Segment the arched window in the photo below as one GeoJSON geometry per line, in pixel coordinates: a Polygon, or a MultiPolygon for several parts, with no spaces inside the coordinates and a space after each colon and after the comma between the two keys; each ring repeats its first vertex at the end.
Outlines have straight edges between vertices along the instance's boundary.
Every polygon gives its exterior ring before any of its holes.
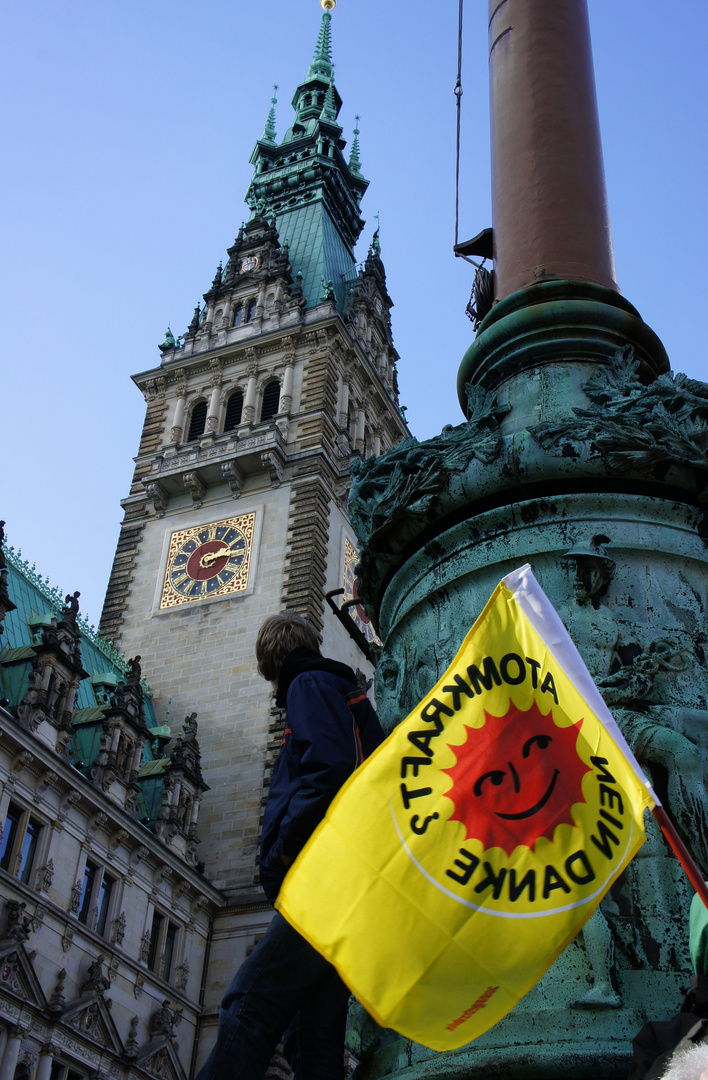
{"type": "Polygon", "coordinates": [[[207,416],[207,402],[201,401],[194,406],[191,416],[187,440],[188,442],[195,441],[203,435],[207,416]]]}
{"type": "Polygon", "coordinates": [[[240,304],[238,304],[234,312],[232,324],[233,327],[237,327],[241,324],[243,316],[243,306],[240,304]]]}
{"type": "Polygon", "coordinates": [[[270,419],[276,415],[278,411],[280,394],[280,383],[275,379],[266,385],[265,390],[264,389],[260,421],[265,421],[270,419]]]}
{"type": "Polygon", "coordinates": [[[246,315],[245,322],[250,322],[253,318],[255,314],[256,308],[256,300],[251,300],[248,304],[246,315]]]}
{"type": "Polygon", "coordinates": [[[244,396],[242,391],[238,390],[230,395],[227,403],[225,420],[224,425],[224,432],[232,430],[238,426],[241,422],[244,396]]]}

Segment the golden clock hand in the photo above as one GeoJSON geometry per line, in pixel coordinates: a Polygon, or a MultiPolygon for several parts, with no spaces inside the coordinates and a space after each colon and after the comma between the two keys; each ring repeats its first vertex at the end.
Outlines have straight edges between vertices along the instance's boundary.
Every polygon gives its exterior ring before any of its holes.
{"type": "Polygon", "coordinates": [[[229,557],[231,553],[231,549],[228,546],[219,551],[209,552],[203,555],[200,560],[200,567],[204,568],[208,568],[218,559],[225,557],[229,557]]]}

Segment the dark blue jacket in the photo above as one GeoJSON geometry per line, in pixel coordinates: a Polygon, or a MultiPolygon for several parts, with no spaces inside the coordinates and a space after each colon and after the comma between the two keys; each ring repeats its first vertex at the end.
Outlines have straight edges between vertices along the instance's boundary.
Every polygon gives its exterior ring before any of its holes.
{"type": "Polygon", "coordinates": [[[383,734],[374,710],[365,694],[358,688],[354,674],[350,668],[306,648],[297,648],[284,659],[279,678],[276,705],[286,708],[286,727],[284,740],[273,770],[261,836],[260,872],[261,882],[269,900],[275,900],[288,868],[279,856],[295,858],[322,819],[333,797],[352,772],[383,741],[383,734]]]}

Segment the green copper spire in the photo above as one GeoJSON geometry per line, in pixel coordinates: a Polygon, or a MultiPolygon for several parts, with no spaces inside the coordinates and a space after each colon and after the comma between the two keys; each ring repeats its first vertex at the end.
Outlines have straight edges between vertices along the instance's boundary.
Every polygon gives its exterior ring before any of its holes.
{"type": "Polygon", "coordinates": [[[360,118],[358,115],[355,117],[356,125],[353,132],[354,138],[352,143],[348,165],[350,170],[354,175],[361,176],[361,171],[359,136],[360,132],[358,124],[360,118]]]}
{"type": "Polygon", "coordinates": [[[288,255],[291,267],[303,271],[299,280],[302,295],[308,306],[316,306],[331,293],[340,312],[344,310],[355,271],[354,248],[363,226],[359,205],[369,183],[361,173],[358,144],[352,146],[350,166],[344,153],[346,145],[338,119],[342,103],[334,81],[330,24],[334,0],[321,0],[323,12],[315,53],[306,78],[296,89],[292,101],[295,116],[279,142],[275,135],[275,114],[272,110],[263,137],[259,140],[251,156],[254,174],[246,199],[253,216],[260,214],[274,220],[280,237],[289,237],[288,255]]]}
{"type": "Polygon", "coordinates": [[[330,80],[328,88],[325,97],[320,119],[326,122],[332,123],[336,123],[337,117],[337,113],[334,92],[334,87],[333,80],[330,80]]]}
{"type": "Polygon", "coordinates": [[[314,56],[307,73],[307,80],[318,78],[322,78],[326,81],[331,81],[333,77],[333,72],[330,29],[331,17],[329,10],[324,10],[314,56]]]}
{"type": "Polygon", "coordinates": [[[271,100],[271,106],[262,138],[262,141],[270,143],[274,145],[276,141],[275,114],[275,106],[277,103],[276,93],[277,95],[278,85],[274,83],[274,94],[271,100]]]}

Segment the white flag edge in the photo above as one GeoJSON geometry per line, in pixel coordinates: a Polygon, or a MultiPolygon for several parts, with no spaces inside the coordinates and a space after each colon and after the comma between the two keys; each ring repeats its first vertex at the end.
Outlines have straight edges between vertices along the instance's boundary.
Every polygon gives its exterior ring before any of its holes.
{"type": "Polygon", "coordinates": [[[565,673],[572,681],[628,760],[640,781],[647,787],[656,805],[662,805],[597,688],[580,654],[559,616],[535,577],[531,565],[527,563],[504,577],[503,582],[513,595],[524,615],[547,646],[565,673]]]}

